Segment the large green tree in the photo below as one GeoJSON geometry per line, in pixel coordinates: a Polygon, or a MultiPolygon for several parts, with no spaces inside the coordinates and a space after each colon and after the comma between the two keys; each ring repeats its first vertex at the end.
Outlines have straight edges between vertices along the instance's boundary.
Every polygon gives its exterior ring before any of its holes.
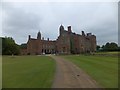
{"type": "Polygon", "coordinates": [[[6,38],[2,38],[2,54],[5,55],[12,55],[12,54],[16,55],[20,54],[20,50],[19,45],[17,45],[13,39],[14,38],[8,37],[4,37],[6,38]]]}
{"type": "Polygon", "coordinates": [[[98,51],[100,50],[100,46],[98,44],[96,47],[97,52],[98,51]]]}
{"type": "Polygon", "coordinates": [[[118,50],[118,45],[116,43],[112,42],[111,43],[107,42],[105,46],[103,48],[104,51],[114,51],[118,50]]]}

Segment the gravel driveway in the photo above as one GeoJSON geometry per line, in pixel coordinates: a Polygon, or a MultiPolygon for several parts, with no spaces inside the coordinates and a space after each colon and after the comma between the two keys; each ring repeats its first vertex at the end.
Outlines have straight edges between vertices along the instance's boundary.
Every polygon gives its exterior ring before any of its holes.
{"type": "Polygon", "coordinates": [[[56,72],[55,77],[52,88],[100,88],[100,87],[95,80],[94,80],[81,69],[75,65],[71,62],[62,58],[58,56],[52,56],[54,55],[50,56],[56,61],[56,72]]]}

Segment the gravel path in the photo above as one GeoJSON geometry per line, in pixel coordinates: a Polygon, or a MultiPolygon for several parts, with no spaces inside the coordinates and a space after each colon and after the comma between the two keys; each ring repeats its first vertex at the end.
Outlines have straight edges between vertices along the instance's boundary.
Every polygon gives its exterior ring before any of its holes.
{"type": "Polygon", "coordinates": [[[81,69],[75,65],[71,62],[60,57],[56,56],[51,56],[56,62],[56,72],[55,77],[52,88],[100,88],[98,84],[97,84],[95,80],[94,80],[81,69]]]}

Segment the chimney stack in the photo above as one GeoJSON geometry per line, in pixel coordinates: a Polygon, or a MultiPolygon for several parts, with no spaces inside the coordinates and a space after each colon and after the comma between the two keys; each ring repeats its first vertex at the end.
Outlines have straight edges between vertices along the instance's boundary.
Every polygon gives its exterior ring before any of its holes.
{"type": "Polygon", "coordinates": [[[71,32],[71,26],[68,26],[68,32],[71,32]]]}
{"type": "Polygon", "coordinates": [[[85,36],[84,30],[83,32],[82,30],[82,35],[85,36]]]}
{"type": "Polygon", "coordinates": [[[30,41],[31,35],[28,36],[28,37],[30,41]]]}
{"type": "Polygon", "coordinates": [[[91,33],[87,33],[87,36],[91,36],[93,34],[91,33]]]}
{"type": "Polygon", "coordinates": [[[49,42],[49,37],[48,40],[49,42]]]}
{"type": "Polygon", "coordinates": [[[44,37],[42,37],[42,40],[44,40],[44,37]]]}

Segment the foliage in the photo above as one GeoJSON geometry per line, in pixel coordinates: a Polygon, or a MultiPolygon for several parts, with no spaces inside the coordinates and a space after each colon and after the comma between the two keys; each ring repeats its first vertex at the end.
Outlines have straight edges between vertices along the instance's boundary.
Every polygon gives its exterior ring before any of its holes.
{"type": "Polygon", "coordinates": [[[98,45],[97,44],[96,50],[99,51],[100,50],[100,46],[98,45]]]}
{"type": "Polygon", "coordinates": [[[23,44],[21,44],[20,47],[22,49],[26,49],[27,48],[27,44],[25,43],[23,44]]]}
{"type": "Polygon", "coordinates": [[[105,47],[104,48],[105,51],[113,51],[118,49],[118,45],[117,44],[112,42],[113,43],[108,43],[110,42],[106,43],[105,47]]]}
{"type": "Polygon", "coordinates": [[[118,48],[118,51],[120,51],[120,45],[118,48]]]}
{"type": "Polygon", "coordinates": [[[2,54],[5,55],[13,55],[11,54],[18,55],[20,52],[19,44],[18,46],[13,39],[14,38],[8,37],[4,37],[6,38],[2,38],[2,54]]]}
{"type": "Polygon", "coordinates": [[[118,45],[116,43],[112,42],[111,43],[107,42],[104,46],[103,44],[102,47],[97,46],[97,48],[96,46],[97,51],[119,51],[120,50],[120,46],[119,48],[118,45]]]}

